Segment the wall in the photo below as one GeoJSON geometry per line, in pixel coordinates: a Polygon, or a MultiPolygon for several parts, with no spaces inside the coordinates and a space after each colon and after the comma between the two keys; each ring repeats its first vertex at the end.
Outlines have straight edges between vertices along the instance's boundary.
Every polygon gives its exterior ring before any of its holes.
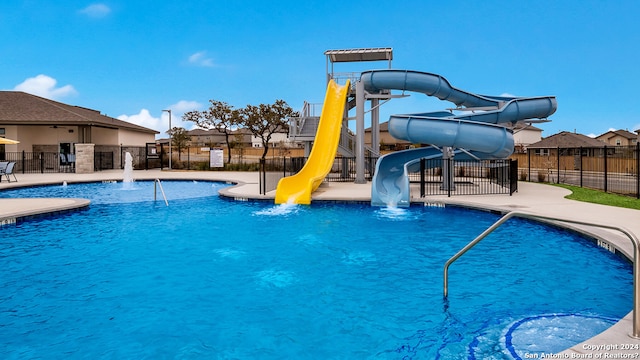
{"type": "Polygon", "coordinates": [[[118,138],[117,145],[130,146],[144,146],[148,143],[155,143],[155,134],[151,133],[146,133],[134,131],[123,129],[121,129],[118,134],[118,138]]]}

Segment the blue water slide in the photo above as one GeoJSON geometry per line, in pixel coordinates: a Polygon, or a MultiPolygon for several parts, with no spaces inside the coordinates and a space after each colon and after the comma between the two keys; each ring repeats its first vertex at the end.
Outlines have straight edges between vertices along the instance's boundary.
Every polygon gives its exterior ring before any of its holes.
{"type": "MultiPolygon", "coordinates": [[[[458,115],[447,111],[401,115],[391,115],[389,122],[389,133],[396,138],[415,143],[431,144],[436,146],[457,148],[454,155],[476,159],[502,159],[507,157],[513,152],[514,144],[512,131],[504,126],[523,120],[548,117],[557,110],[557,102],[554,96],[530,97],[513,97],[478,95],[455,88],[442,76],[430,73],[406,70],[374,70],[361,73],[361,80],[367,93],[376,93],[387,90],[397,90],[418,92],[454,103],[462,113],[458,115]]],[[[410,194],[408,173],[421,158],[435,158],[442,157],[441,152],[433,147],[407,150],[382,156],[378,161],[372,184],[372,206],[410,206],[410,194]]]]}

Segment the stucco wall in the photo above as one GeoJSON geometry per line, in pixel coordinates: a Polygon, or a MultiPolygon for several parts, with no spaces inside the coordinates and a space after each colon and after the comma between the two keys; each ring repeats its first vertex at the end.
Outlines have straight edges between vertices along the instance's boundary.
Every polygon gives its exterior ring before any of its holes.
{"type": "Polygon", "coordinates": [[[121,129],[118,134],[119,138],[118,139],[117,145],[130,146],[145,146],[146,143],[155,143],[155,134],[147,133],[136,132],[128,130],[121,129]]]}

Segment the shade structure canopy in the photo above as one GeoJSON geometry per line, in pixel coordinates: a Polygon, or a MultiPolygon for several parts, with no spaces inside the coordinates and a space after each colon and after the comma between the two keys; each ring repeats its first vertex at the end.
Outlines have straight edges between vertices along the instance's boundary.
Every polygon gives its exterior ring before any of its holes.
{"type": "Polygon", "coordinates": [[[18,144],[19,142],[19,141],[6,138],[4,138],[0,137],[0,144],[5,144],[9,145],[18,144]]]}

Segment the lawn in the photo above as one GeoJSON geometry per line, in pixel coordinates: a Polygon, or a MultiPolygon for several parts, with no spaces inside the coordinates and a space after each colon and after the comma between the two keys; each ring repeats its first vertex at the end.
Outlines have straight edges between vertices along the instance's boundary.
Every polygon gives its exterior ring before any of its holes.
{"type": "Polygon", "coordinates": [[[568,185],[562,184],[554,184],[552,185],[568,189],[573,193],[565,197],[568,199],[599,204],[640,210],[640,200],[635,198],[621,195],[613,194],[591,189],[568,185]]]}

